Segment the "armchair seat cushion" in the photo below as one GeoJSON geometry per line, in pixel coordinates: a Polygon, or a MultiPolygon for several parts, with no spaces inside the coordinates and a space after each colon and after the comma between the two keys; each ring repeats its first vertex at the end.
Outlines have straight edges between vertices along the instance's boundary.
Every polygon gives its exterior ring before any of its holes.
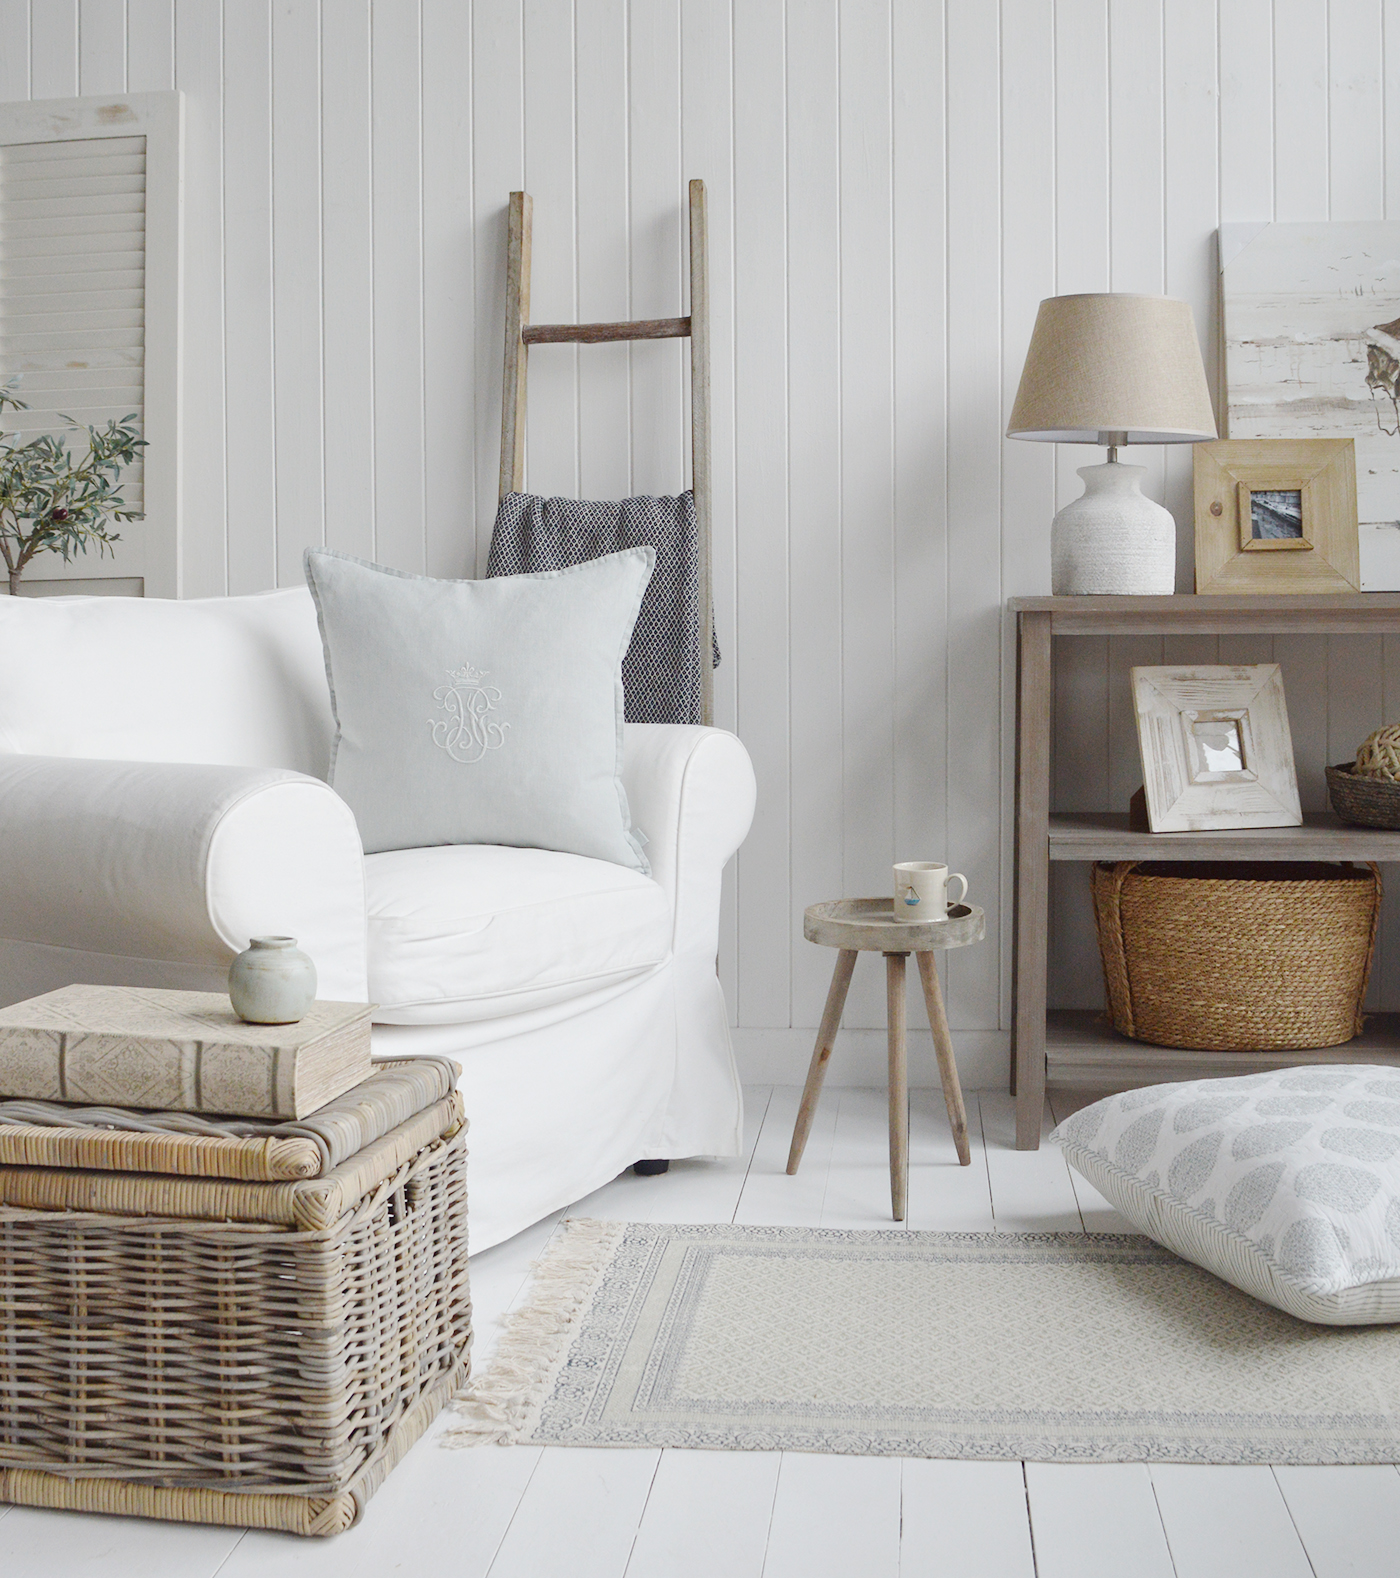
{"type": "Polygon", "coordinates": [[[575,999],[648,972],[671,957],[672,909],[664,889],[650,878],[612,862],[567,853],[492,845],[445,845],[377,853],[366,858],[369,992],[379,1024],[453,1024],[495,1019],[575,999]]]}

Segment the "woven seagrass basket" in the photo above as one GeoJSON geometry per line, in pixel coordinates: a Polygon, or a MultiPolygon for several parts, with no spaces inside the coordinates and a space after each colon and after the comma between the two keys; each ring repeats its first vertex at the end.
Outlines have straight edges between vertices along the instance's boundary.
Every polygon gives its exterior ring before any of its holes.
{"type": "MultiPolygon", "coordinates": [[[[467,1377],[471,1324],[467,1261],[465,1131],[459,1094],[402,1123],[319,1178],[290,1182],[247,1182],[41,1166],[0,1166],[0,1502],[330,1535],[357,1522],[367,1500],[467,1377]]],[[[209,1142],[162,1135],[190,1146],[209,1142]]]]}
{"type": "Polygon", "coordinates": [[[1382,887],[1377,867],[1317,863],[1217,864],[1096,864],[1091,871],[1093,899],[1111,1018],[1120,1034],[1158,1045],[1214,1051],[1260,1051],[1334,1046],[1348,1041],[1361,1030],[1361,1010],[1373,956],[1382,887]]]}

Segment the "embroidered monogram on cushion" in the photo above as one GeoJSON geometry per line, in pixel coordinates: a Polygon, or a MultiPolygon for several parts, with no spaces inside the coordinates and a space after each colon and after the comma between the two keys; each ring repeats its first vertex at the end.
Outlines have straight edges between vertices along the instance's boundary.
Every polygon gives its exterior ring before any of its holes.
{"type": "Polygon", "coordinates": [[[510,723],[490,717],[503,697],[498,687],[483,684],[488,675],[468,662],[448,672],[449,683],[434,689],[433,699],[448,715],[440,720],[428,719],[434,745],[446,751],[453,761],[468,763],[479,762],[488,751],[502,747],[510,723]]]}

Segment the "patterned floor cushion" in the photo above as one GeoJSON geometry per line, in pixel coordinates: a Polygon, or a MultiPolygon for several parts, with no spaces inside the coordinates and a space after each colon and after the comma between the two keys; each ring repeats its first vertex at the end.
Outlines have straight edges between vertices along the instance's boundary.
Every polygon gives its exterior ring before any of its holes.
{"type": "Polygon", "coordinates": [[[1155,1086],[1108,1097],[1074,1114],[1053,1132],[1071,1165],[1096,1186],[1134,1226],[1171,1250],[1258,1298],[1305,1320],[1338,1325],[1400,1321],[1400,1070],[1370,1065],[1331,1065],[1155,1086]]]}

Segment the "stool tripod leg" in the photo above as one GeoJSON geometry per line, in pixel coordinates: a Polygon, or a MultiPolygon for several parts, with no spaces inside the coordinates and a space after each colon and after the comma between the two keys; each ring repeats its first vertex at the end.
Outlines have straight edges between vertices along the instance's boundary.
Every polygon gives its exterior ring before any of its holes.
{"type": "Polygon", "coordinates": [[[789,1176],[796,1173],[806,1145],[827,1068],[833,1049],[858,952],[844,949],[839,951],[801,1101],[793,1135],[786,1171],[789,1176]]]}
{"type": "Polygon", "coordinates": [[[887,971],[888,1082],[890,1163],[892,1213],[895,1221],[905,1221],[907,1199],[909,1118],[907,1072],[906,954],[888,952],[885,956],[887,971]]]}
{"type": "Polygon", "coordinates": [[[967,1167],[971,1162],[966,1115],[933,952],[921,952],[916,955],[945,1101],[960,1164],[967,1167]]]}

